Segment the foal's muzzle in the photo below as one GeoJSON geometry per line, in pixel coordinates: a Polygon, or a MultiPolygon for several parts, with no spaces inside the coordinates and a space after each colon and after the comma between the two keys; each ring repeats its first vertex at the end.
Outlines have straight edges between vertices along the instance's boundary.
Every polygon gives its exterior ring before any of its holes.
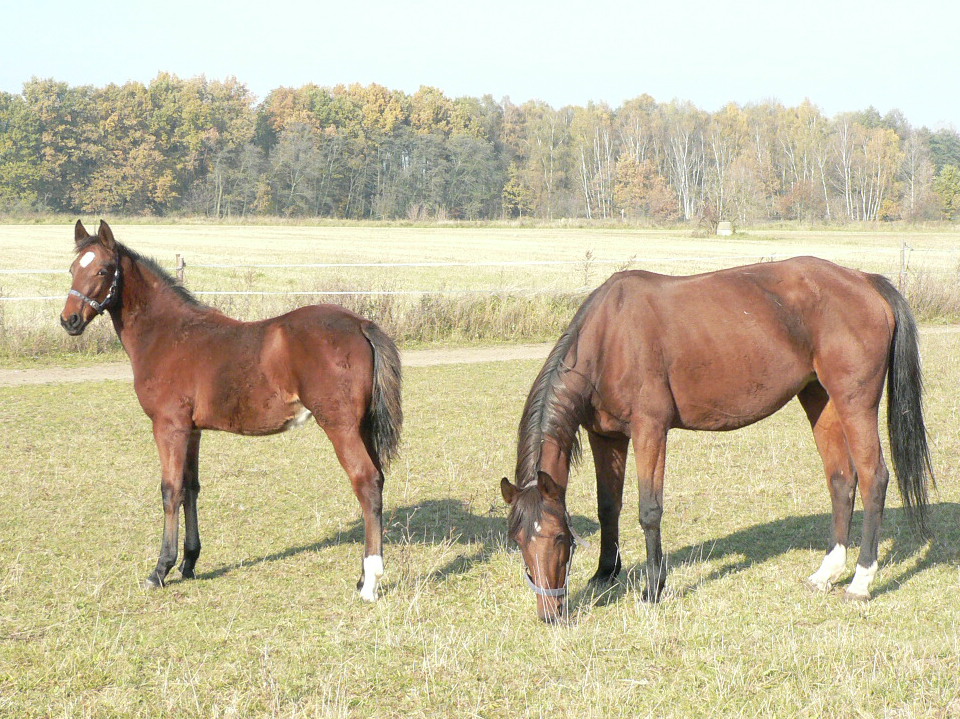
{"type": "Polygon", "coordinates": [[[74,313],[65,319],[61,314],[60,321],[61,325],[68,334],[72,336],[78,336],[83,332],[87,324],[79,313],[74,313]]]}

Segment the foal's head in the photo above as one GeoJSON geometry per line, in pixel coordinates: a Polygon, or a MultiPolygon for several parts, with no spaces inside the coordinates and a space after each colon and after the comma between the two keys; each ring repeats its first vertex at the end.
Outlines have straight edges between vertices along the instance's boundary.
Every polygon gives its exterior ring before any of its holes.
{"type": "Polygon", "coordinates": [[[570,566],[575,545],[565,505],[565,488],[556,483],[547,472],[539,471],[536,481],[521,487],[513,485],[505,477],[501,481],[501,491],[504,499],[511,508],[508,522],[510,537],[518,543],[526,568],[528,584],[537,596],[537,612],[541,619],[551,623],[563,618],[570,566]]]}
{"type": "Polygon", "coordinates": [[[75,227],[75,244],[78,255],[69,270],[74,279],[59,321],[68,334],[75,336],[81,334],[92,319],[114,305],[119,299],[120,270],[117,244],[108,224],[101,220],[97,235],[90,235],[79,220],[75,227]]]}

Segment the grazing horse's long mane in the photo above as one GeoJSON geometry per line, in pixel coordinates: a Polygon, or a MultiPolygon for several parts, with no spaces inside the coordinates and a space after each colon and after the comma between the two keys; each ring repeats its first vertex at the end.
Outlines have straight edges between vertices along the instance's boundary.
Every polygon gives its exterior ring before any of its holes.
{"type": "Polygon", "coordinates": [[[593,291],[579,308],[573,319],[550,353],[529,394],[523,412],[518,432],[518,448],[515,475],[518,488],[525,489],[535,482],[540,466],[543,443],[548,437],[558,443],[562,451],[569,452],[571,463],[579,460],[581,450],[578,434],[579,427],[583,422],[589,399],[589,393],[580,392],[568,386],[565,381],[573,366],[564,361],[571,350],[576,351],[580,331],[602,288],[593,291]]]}

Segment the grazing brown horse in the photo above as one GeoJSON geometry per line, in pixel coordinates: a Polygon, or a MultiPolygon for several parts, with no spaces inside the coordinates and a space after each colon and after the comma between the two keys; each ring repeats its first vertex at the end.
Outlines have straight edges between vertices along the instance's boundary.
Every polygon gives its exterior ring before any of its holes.
{"type": "Polygon", "coordinates": [[[147,586],[162,587],[177,558],[180,505],[185,513],[184,559],[180,568],[183,578],[192,578],[201,547],[197,521],[198,457],[202,429],[221,430],[246,435],[270,435],[301,425],[312,416],[328,436],[361,504],[365,526],[365,549],[359,588],[362,599],[374,602],[382,572],[382,501],[383,471],[398,449],[402,421],[400,359],[394,343],[374,324],[336,305],[306,306],[267,321],[240,322],[200,303],[155,263],[116,241],[108,225],[101,221],[97,235],[91,237],[79,220],[74,228],[77,257],[70,269],[74,279],[60,321],[69,334],[78,336],[97,315],[107,311],[132,364],[135,390],[142,407],[151,420],[162,467],[161,491],[165,518],[161,551],[155,571],[146,580],[147,586]]]}
{"type": "Polygon", "coordinates": [[[538,594],[538,616],[551,622],[562,615],[574,542],[564,501],[569,469],[579,452],[578,427],[585,427],[595,461],[601,531],[599,567],[591,582],[612,582],[621,570],[619,526],[628,442],[633,441],[639,484],[640,523],[644,531],[647,554],[645,600],[658,601],[667,575],[660,534],[667,432],[673,428],[714,431],[736,430],[773,414],[796,395],[807,414],[824,466],[833,509],[831,550],[807,583],[824,592],[844,574],[855,492],[859,485],[864,509],[862,549],[846,597],[866,600],[877,569],[878,541],[888,479],[878,432],[878,409],[886,380],[892,457],[903,502],[915,523],[923,529],[931,465],[923,420],[917,327],[906,301],[887,279],[807,256],[686,277],[664,276],[642,271],[618,272],[587,298],[552,351],[531,390],[520,421],[515,485],[503,478],[500,489],[510,508],[509,533],[519,544],[531,585],[538,594]]]}

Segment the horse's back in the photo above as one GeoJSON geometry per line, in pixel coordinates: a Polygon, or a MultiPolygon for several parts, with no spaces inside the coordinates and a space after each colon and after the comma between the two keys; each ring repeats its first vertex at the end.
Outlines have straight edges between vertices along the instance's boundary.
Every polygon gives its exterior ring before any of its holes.
{"type": "Polygon", "coordinates": [[[617,384],[629,388],[611,414],[629,417],[641,410],[650,420],[681,427],[708,429],[736,429],[775,412],[814,379],[828,387],[847,381],[873,383],[885,372],[892,327],[889,307],[865,274],[814,258],[801,257],[778,262],[762,263],[697,275],[675,277],[640,271],[619,272],[607,281],[581,331],[578,353],[592,355],[604,394],[617,395],[617,384]]]}

